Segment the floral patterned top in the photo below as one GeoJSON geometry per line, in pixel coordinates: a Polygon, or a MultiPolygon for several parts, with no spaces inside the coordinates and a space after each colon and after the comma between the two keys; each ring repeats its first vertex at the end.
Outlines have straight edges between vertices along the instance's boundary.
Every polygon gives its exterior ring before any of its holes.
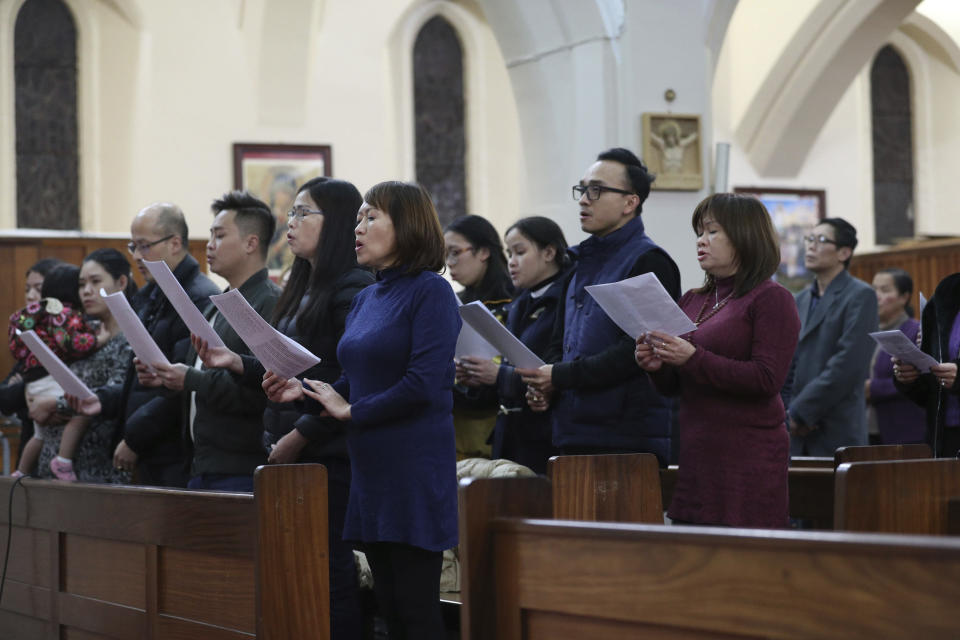
{"type": "MultiPolygon", "coordinates": [[[[107,419],[102,416],[96,416],[90,421],[73,459],[74,469],[80,482],[105,483],[129,483],[131,474],[114,469],[113,462],[114,439],[121,422],[117,419],[107,419]]],[[[115,384],[122,384],[132,357],[132,351],[123,334],[117,334],[87,358],[75,362],[69,366],[93,391],[100,387],[115,384]]],[[[38,466],[38,473],[41,478],[53,478],[48,464],[58,452],[64,426],[46,426],[48,436],[44,438],[38,466]]]]}
{"type": "Polygon", "coordinates": [[[30,379],[29,371],[42,372],[42,366],[17,334],[17,330],[24,332],[31,330],[60,358],[68,363],[87,357],[96,347],[96,330],[86,322],[79,311],[55,298],[45,298],[13,313],[10,317],[8,332],[10,350],[15,359],[23,364],[23,371],[30,379]]]}

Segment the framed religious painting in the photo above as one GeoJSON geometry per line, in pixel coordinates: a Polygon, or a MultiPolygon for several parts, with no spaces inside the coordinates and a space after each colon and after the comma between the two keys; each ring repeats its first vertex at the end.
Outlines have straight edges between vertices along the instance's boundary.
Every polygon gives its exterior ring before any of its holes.
{"type": "Polygon", "coordinates": [[[701,125],[699,116],[667,113],[642,113],[643,158],[650,171],[657,176],[651,188],[657,190],[700,190],[703,186],[703,175],[701,145],[701,125]]]}
{"type": "Polygon", "coordinates": [[[243,143],[233,143],[234,180],[235,188],[249,191],[253,195],[267,203],[274,215],[277,225],[268,253],[268,267],[272,278],[279,280],[292,264],[293,258],[286,241],[287,213],[291,208],[299,186],[311,178],[332,175],[331,147],[327,145],[306,145],[243,143]]]}
{"type": "Polygon", "coordinates": [[[754,195],[763,203],[768,211],[779,235],[780,243],[781,263],[775,278],[779,283],[796,293],[809,284],[814,277],[804,267],[804,256],[805,248],[803,237],[826,216],[825,205],[825,191],[782,188],[758,187],[734,187],[733,192],[754,195]]]}

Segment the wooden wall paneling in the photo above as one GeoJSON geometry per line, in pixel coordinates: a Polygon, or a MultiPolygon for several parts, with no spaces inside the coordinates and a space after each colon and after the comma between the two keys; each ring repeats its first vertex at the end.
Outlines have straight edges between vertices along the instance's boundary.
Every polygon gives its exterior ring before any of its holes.
{"type": "Polygon", "coordinates": [[[253,557],[239,558],[173,548],[159,548],[158,553],[158,615],[182,618],[223,628],[253,633],[255,629],[255,611],[248,605],[255,600],[253,557]]]}
{"type": "Polygon", "coordinates": [[[61,565],[63,592],[79,596],[98,599],[141,610],[146,610],[145,578],[145,550],[142,544],[96,538],[80,535],[64,534],[61,565]]]}
{"type": "Polygon", "coordinates": [[[914,293],[910,301],[914,309],[919,311],[919,292],[923,292],[928,299],[932,296],[937,284],[947,276],[960,271],[960,240],[950,239],[917,242],[879,252],[855,254],[851,260],[850,271],[852,275],[868,283],[872,282],[874,275],[883,268],[894,267],[902,268],[910,274],[914,282],[914,293]]]}

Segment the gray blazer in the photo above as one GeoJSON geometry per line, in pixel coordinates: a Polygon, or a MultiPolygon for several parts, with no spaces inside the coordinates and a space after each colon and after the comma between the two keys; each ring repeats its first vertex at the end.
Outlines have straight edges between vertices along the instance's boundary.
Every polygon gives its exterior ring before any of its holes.
{"type": "Polygon", "coordinates": [[[813,313],[809,313],[811,291],[808,287],[795,296],[801,321],[800,335],[792,366],[793,371],[788,413],[800,423],[820,426],[806,436],[791,436],[791,455],[833,456],[836,447],[868,444],[864,394],[864,382],[869,376],[869,368],[875,345],[868,334],[877,330],[877,300],[873,289],[844,270],[828,286],[813,313]]]}

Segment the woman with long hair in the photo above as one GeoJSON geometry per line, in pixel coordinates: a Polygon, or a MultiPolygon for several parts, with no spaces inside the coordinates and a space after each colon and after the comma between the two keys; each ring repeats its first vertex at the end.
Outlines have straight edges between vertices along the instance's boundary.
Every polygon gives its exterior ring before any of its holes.
{"type": "MultiPolygon", "coordinates": [[[[506,231],[505,240],[510,277],[519,295],[506,308],[506,327],[537,355],[542,357],[548,349],[567,272],[571,262],[567,252],[567,243],[559,226],[549,218],[536,216],[520,219],[506,231]]],[[[457,380],[467,387],[493,386],[498,392],[500,408],[494,431],[492,453],[493,458],[505,458],[526,466],[538,473],[545,473],[548,459],[560,453],[552,444],[552,422],[550,412],[532,412],[525,399],[526,387],[510,362],[499,363],[474,356],[460,356],[459,370],[464,373],[457,380]]]]}
{"type": "MultiPolygon", "coordinates": [[[[341,368],[337,355],[337,347],[344,330],[347,315],[355,295],[374,281],[372,273],[357,265],[353,229],[362,198],[354,185],[346,181],[321,177],[301,184],[288,216],[287,243],[295,256],[288,281],[275,307],[273,323],[277,330],[301,344],[321,359],[320,363],[303,373],[300,377],[332,382],[340,378],[341,368]]],[[[194,338],[194,345],[204,364],[232,369],[250,387],[266,391],[269,402],[264,413],[264,443],[268,450],[268,463],[323,463],[328,471],[328,516],[330,551],[330,583],[331,637],[335,639],[356,638],[361,632],[361,618],[352,546],[343,540],[342,533],[350,482],[350,464],[343,424],[322,415],[303,394],[300,379],[282,379],[270,372],[253,356],[241,356],[224,348],[210,348],[201,340],[194,338]]]]}
{"type": "MultiPolygon", "coordinates": [[[[87,316],[100,322],[96,351],[85,358],[72,363],[69,368],[94,392],[99,388],[123,384],[127,369],[116,364],[128,362],[132,356],[132,351],[110,310],[100,295],[101,289],[110,294],[122,291],[128,300],[137,290],[127,258],[121,252],[111,248],[102,248],[94,251],[84,259],[79,272],[79,300],[87,316]]],[[[130,481],[130,474],[115,468],[113,462],[115,441],[122,426],[120,420],[99,415],[99,409],[91,418],[79,442],[74,457],[74,469],[79,482],[125,483],[130,481]]],[[[35,408],[32,413],[38,423],[46,423],[46,435],[39,457],[38,471],[41,478],[54,478],[50,464],[58,454],[66,425],[57,417],[72,414],[67,397],[60,397],[35,408]]]]}
{"type": "MultiPolygon", "coordinates": [[[[468,215],[455,220],[448,225],[444,233],[446,262],[451,278],[464,288],[457,296],[463,304],[479,300],[503,323],[506,318],[506,308],[513,296],[513,289],[501,240],[494,226],[482,216],[468,215]]],[[[454,416],[458,459],[470,457],[489,457],[491,453],[490,439],[496,420],[499,403],[495,389],[487,386],[470,386],[465,383],[471,376],[459,363],[457,369],[457,383],[454,388],[454,416]]]]}

